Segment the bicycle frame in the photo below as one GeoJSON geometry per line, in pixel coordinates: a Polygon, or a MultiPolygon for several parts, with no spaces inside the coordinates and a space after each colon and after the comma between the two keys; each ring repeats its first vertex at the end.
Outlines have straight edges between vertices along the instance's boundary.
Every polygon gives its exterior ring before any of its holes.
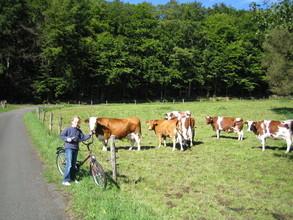
{"type": "Polygon", "coordinates": [[[78,163],[76,164],[78,168],[82,166],[89,158],[94,157],[95,160],[95,157],[92,153],[92,151],[89,146],[92,144],[93,144],[93,137],[92,137],[90,142],[82,142],[85,146],[86,144],[87,149],[89,153],[87,157],[83,160],[82,161],[78,161],[78,163]]]}

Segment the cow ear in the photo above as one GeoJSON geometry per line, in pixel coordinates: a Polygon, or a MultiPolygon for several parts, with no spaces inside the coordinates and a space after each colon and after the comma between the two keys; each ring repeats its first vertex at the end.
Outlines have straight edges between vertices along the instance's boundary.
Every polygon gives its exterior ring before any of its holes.
{"type": "Polygon", "coordinates": [[[89,118],[88,118],[84,120],[85,123],[89,123],[89,118]]]}

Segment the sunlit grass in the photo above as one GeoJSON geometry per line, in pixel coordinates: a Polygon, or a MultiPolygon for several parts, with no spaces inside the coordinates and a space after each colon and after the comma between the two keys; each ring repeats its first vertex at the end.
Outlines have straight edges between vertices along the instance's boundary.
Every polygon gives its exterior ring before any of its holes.
{"type": "MultiPolygon", "coordinates": [[[[136,115],[142,120],[142,151],[128,151],[129,141],[116,141],[118,152],[118,181],[119,189],[112,184],[104,192],[96,188],[88,175],[82,175],[81,184],[66,189],[72,196],[70,208],[76,210],[76,214],[82,216],[86,219],[271,219],[278,218],[293,219],[293,179],[290,168],[293,160],[292,152],[285,154],[285,142],[280,140],[267,140],[268,147],[265,153],[261,151],[259,142],[253,134],[246,132],[242,142],[237,141],[236,134],[222,134],[221,140],[216,140],[214,131],[206,125],[204,117],[208,115],[217,115],[242,117],[246,120],[253,120],[272,119],[281,120],[293,118],[293,100],[263,100],[247,101],[234,100],[230,101],[208,102],[136,104],[116,104],[85,106],[75,106],[54,110],[54,128],[57,133],[57,127],[58,115],[63,117],[64,126],[69,126],[72,116],[79,115],[84,119],[90,116],[121,118],[136,115]],[[171,145],[165,148],[156,149],[157,141],[153,131],[147,131],[145,120],[162,118],[165,112],[173,110],[190,110],[196,120],[196,142],[195,146],[183,152],[178,151],[172,152],[171,145]]],[[[50,181],[60,184],[62,178],[56,174],[54,149],[61,143],[57,136],[48,136],[46,131],[33,115],[28,115],[26,121],[39,148],[48,168],[47,175],[50,181]]],[[[95,151],[99,160],[110,175],[111,167],[108,161],[110,153],[101,151],[101,143],[95,140],[95,151]]],[[[84,122],[81,129],[87,134],[88,128],[84,122]]],[[[82,148],[80,155],[85,155],[85,149],[82,148]]],[[[88,172],[85,166],[84,173],[88,172]]]]}
{"type": "Polygon", "coordinates": [[[19,105],[11,104],[7,104],[5,108],[3,108],[0,104],[0,114],[2,112],[6,112],[16,109],[24,107],[24,105],[19,105]]]}

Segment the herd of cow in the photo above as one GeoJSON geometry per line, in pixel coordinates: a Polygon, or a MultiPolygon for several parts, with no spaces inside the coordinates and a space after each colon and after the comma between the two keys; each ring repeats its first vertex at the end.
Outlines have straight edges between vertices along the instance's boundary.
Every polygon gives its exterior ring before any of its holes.
{"type": "MultiPolygon", "coordinates": [[[[286,153],[288,153],[292,144],[293,120],[279,121],[270,120],[254,121],[245,121],[241,118],[214,116],[215,117],[207,116],[205,118],[207,124],[211,124],[212,128],[216,133],[217,139],[219,139],[221,131],[238,133],[238,140],[242,142],[244,134],[243,130],[245,123],[249,129],[246,130],[253,132],[261,142],[263,152],[265,149],[265,142],[266,138],[271,137],[275,139],[284,139],[287,144],[287,148],[286,153]]],[[[173,152],[176,148],[177,142],[183,152],[185,146],[192,146],[195,135],[195,121],[190,111],[173,111],[165,114],[164,119],[152,120],[145,121],[149,130],[153,130],[158,139],[158,147],[159,149],[163,140],[165,147],[166,145],[166,137],[171,138],[173,145],[173,152]]],[[[91,117],[84,122],[89,123],[89,125],[91,132],[95,133],[96,137],[103,142],[103,150],[106,150],[108,143],[112,142],[114,144],[115,139],[128,138],[132,143],[130,151],[136,143],[138,151],[141,149],[140,140],[141,142],[141,123],[140,119],[136,117],[132,117],[120,119],[114,118],[103,118],[91,117]]]]}

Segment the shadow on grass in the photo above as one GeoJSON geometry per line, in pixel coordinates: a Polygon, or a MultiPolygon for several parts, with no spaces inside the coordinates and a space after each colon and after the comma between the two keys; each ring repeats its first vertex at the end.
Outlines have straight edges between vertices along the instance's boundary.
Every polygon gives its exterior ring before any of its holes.
{"type": "Polygon", "coordinates": [[[286,159],[291,160],[293,160],[293,152],[291,151],[288,153],[283,152],[285,153],[274,153],[273,155],[277,157],[286,159]]]}
{"type": "Polygon", "coordinates": [[[134,179],[132,179],[125,175],[121,175],[119,173],[117,177],[119,181],[124,183],[131,184],[137,184],[143,181],[144,179],[143,177],[139,176],[138,178],[134,179]]]}
{"type": "MultiPolygon", "coordinates": [[[[105,171],[106,181],[106,189],[107,189],[111,188],[110,189],[114,187],[118,189],[120,189],[120,187],[116,181],[112,178],[112,171],[107,171],[106,173],[105,171]]],[[[80,168],[79,172],[77,174],[77,178],[80,182],[84,177],[90,176],[92,178],[89,170],[82,168],[80,168]]]]}
{"type": "MultiPolygon", "coordinates": [[[[276,151],[276,150],[280,151],[284,151],[285,152],[287,148],[285,145],[285,147],[275,146],[267,146],[266,145],[265,150],[272,150],[276,151]]],[[[257,148],[261,150],[262,150],[262,146],[256,146],[251,148],[257,148]]]]}
{"type": "MultiPolygon", "coordinates": [[[[110,188],[110,189],[114,187],[117,189],[120,189],[120,187],[117,181],[115,181],[112,177],[112,172],[110,171],[106,172],[105,172],[107,183],[106,188],[110,188]]],[[[117,180],[119,177],[119,175],[117,175],[117,180]]]]}
{"type": "MultiPolygon", "coordinates": [[[[232,136],[220,135],[220,140],[221,138],[226,139],[231,139],[238,140],[238,137],[236,136],[232,136]]],[[[216,138],[216,135],[211,136],[215,138],[216,138]]],[[[245,140],[245,137],[243,137],[243,140],[245,140]]]]}
{"type": "MultiPolygon", "coordinates": [[[[188,144],[184,144],[183,147],[184,151],[188,150],[192,150],[192,148],[195,148],[199,145],[205,143],[201,141],[193,141],[193,146],[189,146],[189,142],[188,144]]],[[[173,143],[167,143],[166,146],[167,147],[173,148],[173,143]]],[[[180,150],[181,149],[179,144],[177,143],[176,142],[176,146],[175,146],[177,150],[180,150]]],[[[163,147],[165,146],[160,146],[163,147]]]]}
{"type": "Polygon", "coordinates": [[[282,115],[283,115],[287,118],[290,119],[288,118],[293,118],[293,108],[289,108],[286,107],[282,108],[272,108],[271,110],[276,113],[282,115]]]}
{"type": "MultiPolygon", "coordinates": [[[[130,146],[123,146],[121,147],[116,147],[116,152],[118,152],[120,150],[129,150],[130,146]]],[[[147,150],[154,149],[157,147],[153,146],[141,146],[141,150],[147,150]]],[[[132,150],[129,151],[137,151],[137,147],[133,147],[132,150]]]]}

